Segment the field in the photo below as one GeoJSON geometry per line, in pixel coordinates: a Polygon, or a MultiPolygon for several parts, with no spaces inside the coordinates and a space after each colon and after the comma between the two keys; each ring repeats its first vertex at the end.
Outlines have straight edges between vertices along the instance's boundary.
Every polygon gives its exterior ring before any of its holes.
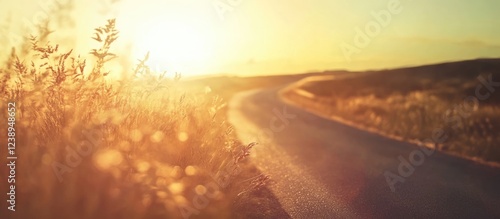
{"type": "MultiPolygon", "coordinates": [[[[0,152],[18,157],[15,168],[15,204],[20,211],[15,214],[15,218],[223,218],[257,217],[264,218],[287,217],[265,186],[270,180],[249,163],[246,159],[256,144],[252,142],[238,142],[232,128],[225,120],[224,107],[226,102],[217,93],[192,81],[188,83],[182,82],[180,75],[168,75],[152,71],[147,64],[148,56],[138,62],[133,71],[127,72],[121,80],[111,80],[104,68],[114,56],[112,46],[118,35],[114,20],[109,20],[105,25],[96,29],[96,36],[101,39],[101,48],[91,49],[91,57],[86,59],[70,51],[60,51],[58,44],[51,44],[45,29],[40,29],[40,35],[27,40],[18,48],[13,48],[0,69],[1,80],[0,84],[2,121],[10,121],[0,128],[0,132],[8,133],[9,139],[2,138],[2,145],[9,143],[11,147],[1,147],[0,152]]],[[[7,177],[9,173],[9,167],[2,164],[1,175],[7,177]]],[[[6,215],[8,202],[3,201],[1,215],[6,215]]],[[[7,186],[2,186],[1,191],[4,195],[10,192],[7,186]]],[[[249,88],[241,87],[228,90],[230,92],[249,88]]]]}
{"type": "Polygon", "coordinates": [[[328,117],[335,117],[368,129],[404,140],[425,143],[429,146],[454,154],[480,160],[499,162],[500,158],[500,96],[499,92],[500,72],[500,60],[492,59],[475,60],[390,70],[351,73],[355,77],[350,77],[311,81],[302,81],[284,93],[285,97],[299,105],[328,117]],[[445,136],[439,142],[429,141],[436,134],[445,136]]]}

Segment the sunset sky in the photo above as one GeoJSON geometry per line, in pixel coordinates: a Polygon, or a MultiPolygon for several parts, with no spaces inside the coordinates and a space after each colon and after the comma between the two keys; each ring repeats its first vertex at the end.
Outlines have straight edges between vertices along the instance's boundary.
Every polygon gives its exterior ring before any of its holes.
{"type": "MultiPolygon", "coordinates": [[[[243,75],[294,73],[333,69],[344,69],[355,70],[389,68],[483,57],[500,57],[500,0],[439,0],[400,0],[400,13],[393,15],[386,26],[381,26],[379,34],[370,38],[370,43],[347,59],[340,47],[343,43],[353,45],[357,27],[363,30],[368,23],[377,21],[371,13],[389,9],[388,4],[394,0],[363,1],[341,0],[298,0],[276,1],[252,0],[168,0],[157,1],[147,0],[138,1],[124,0],[115,2],[93,0],[75,2],[73,16],[77,24],[76,28],[68,31],[58,30],[62,37],[77,37],[76,44],[77,52],[86,53],[89,47],[95,45],[90,39],[95,27],[103,25],[106,19],[116,17],[121,36],[116,52],[131,48],[134,60],[143,56],[147,51],[151,51],[152,62],[160,68],[192,75],[223,73],[243,75]]],[[[42,5],[36,2],[49,2],[58,0],[44,0],[38,1],[24,0],[18,1],[0,0],[2,21],[11,16],[14,23],[21,23],[25,20],[33,20],[33,15],[44,10],[42,5]]],[[[12,28],[10,32],[21,32],[12,28]]]]}

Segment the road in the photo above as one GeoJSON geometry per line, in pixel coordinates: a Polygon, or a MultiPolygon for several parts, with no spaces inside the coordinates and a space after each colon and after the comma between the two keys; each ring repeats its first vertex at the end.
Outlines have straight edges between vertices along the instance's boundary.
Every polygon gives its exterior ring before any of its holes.
{"type": "Polygon", "coordinates": [[[252,160],[262,172],[269,175],[272,180],[269,187],[281,204],[284,210],[293,218],[311,219],[316,218],[500,218],[500,170],[437,152],[425,157],[422,164],[414,167],[414,172],[403,178],[405,182],[398,182],[394,185],[395,191],[391,190],[384,174],[387,170],[398,175],[398,168],[401,164],[399,157],[408,159],[411,152],[422,149],[415,145],[390,139],[323,118],[283,102],[277,93],[282,87],[248,91],[237,94],[230,102],[228,114],[230,122],[234,125],[239,138],[244,142],[258,141],[259,145],[252,151],[252,160]]]}

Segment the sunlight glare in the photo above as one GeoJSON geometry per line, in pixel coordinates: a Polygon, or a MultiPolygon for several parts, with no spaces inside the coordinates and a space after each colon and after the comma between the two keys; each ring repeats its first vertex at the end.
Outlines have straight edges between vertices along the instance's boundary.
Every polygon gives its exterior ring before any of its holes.
{"type": "Polygon", "coordinates": [[[147,22],[140,33],[135,45],[138,57],[143,57],[149,50],[150,54],[149,64],[153,71],[160,72],[166,71],[169,73],[173,73],[177,72],[190,75],[197,74],[207,66],[212,51],[210,40],[211,33],[209,28],[194,24],[172,20],[173,21],[163,21],[160,20],[147,22]]]}

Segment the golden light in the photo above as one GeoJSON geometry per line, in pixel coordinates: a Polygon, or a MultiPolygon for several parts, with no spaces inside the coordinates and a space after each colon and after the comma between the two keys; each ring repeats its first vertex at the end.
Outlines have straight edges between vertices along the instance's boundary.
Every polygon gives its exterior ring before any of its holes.
{"type": "Polygon", "coordinates": [[[197,172],[196,168],[192,166],[187,166],[185,169],[185,171],[186,175],[191,176],[195,175],[197,172]]]}
{"type": "Polygon", "coordinates": [[[207,191],[206,187],[202,185],[197,185],[195,188],[195,190],[196,194],[200,195],[204,195],[207,191]]]}
{"type": "Polygon", "coordinates": [[[159,72],[167,71],[168,73],[172,73],[178,72],[182,74],[193,75],[200,74],[209,63],[213,45],[211,29],[198,23],[175,20],[166,21],[159,19],[155,19],[144,24],[141,29],[135,43],[136,56],[141,57],[150,52],[149,64],[152,70],[159,72]]]}
{"type": "Polygon", "coordinates": [[[117,166],[121,164],[123,160],[123,156],[122,155],[119,151],[111,149],[107,149],[99,151],[94,155],[93,160],[95,165],[98,169],[103,170],[107,170],[113,167],[117,166]]]}
{"type": "Polygon", "coordinates": [[[144,161],[138,161],[137,164],[137,171],[143,173],[149,170],[150,166],[150,164],[148,162],[144,161]]]}
{"type": "Polygon", "coordinates": [[[157,131],[155,132],[150,136],[150,140],[155,143],[157,143],[161,141],[161,139],[162,141],[165,135],[164,133],[160,131],[157,131]]]}
{"type": "Polygon", "coordinates": [[[143,135],[141,131],[137,129],[135,129],[131,131],[129,137],[132,141],[137,142],[141,141],[143,137],[143,135]]]}
{"type": "Polygon", "coordinates": [[[168,187],[168,189],[174,194],[178,194],[183,192],[184,190],[184,186],[183,184],[179,182],[177,182],[170,184],[168,187]]]}
{"type": "Polygon", "coordinates": [[[180,132],[178,135],[178,137],[179,141],[184,142],[188,140],[189,139],[189,135],[185,132],[180,132]]]}

